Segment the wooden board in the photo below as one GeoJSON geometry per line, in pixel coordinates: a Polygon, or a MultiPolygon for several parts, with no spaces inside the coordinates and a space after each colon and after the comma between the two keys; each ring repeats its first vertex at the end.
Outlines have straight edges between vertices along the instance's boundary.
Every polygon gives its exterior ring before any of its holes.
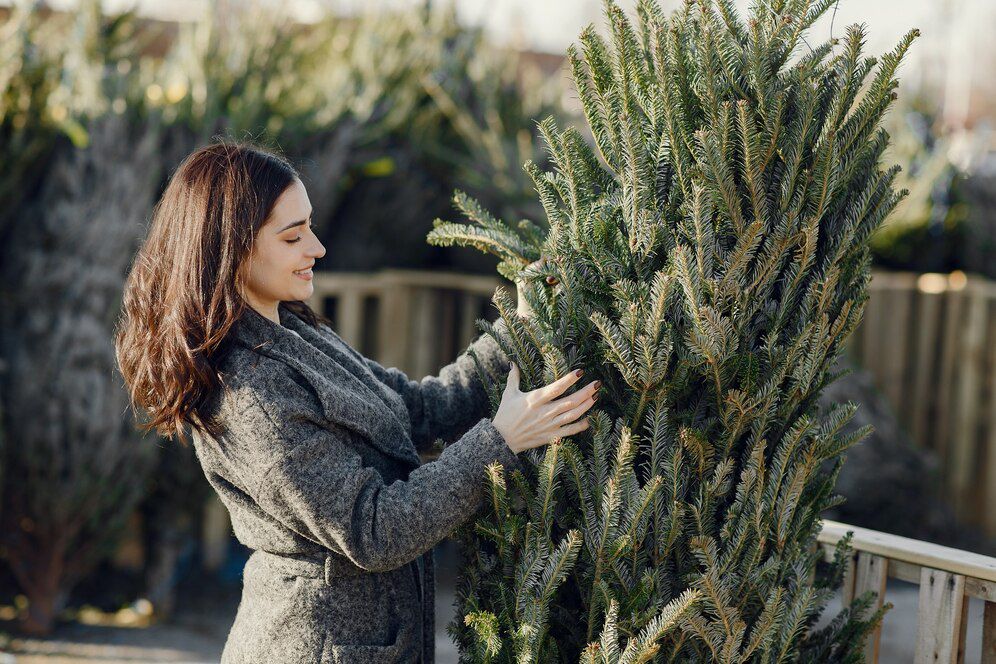
{"type": "Polygon", "coordinates": [[[962,624],[965,618],[966,598],[964,594],[964,576],[958,575],[924,567],[921,576],[918,609],[917,643],[914,664],[958,664],[959,648],[963,640],[962,624]]]}
{"type": "MultiPolygon", "coordinates": [[[[874,610],[883,606],[886,588],[888,564],[888,559],[864,551],[858,552],[855,577],[854,598],[859,597],[867,591],[873,591],[878,596],[872,606],[874,610]]],[[[869,663],[876,663],[878,659],[881,631],[881,622],[868,637],[864,653],[865,661],[869,663]]]]}
{"type": "Polygon", "coordinates": [[[835,543],[849,531],[853,532],[852,547],[858,551],[864,551],[896,560],[912,563],[929,568],[945,570],[957,574],[996,583],[996,558],[973,553],[918,540],[903,537],[828,520],[824,520],[822,530],[817,537],[820,542],[831,545],[835,543]]]}
{"type": "Polygon", "coordinates": [[[996,664],[996,601],[992,602],[986,602],[984,607],[983,626],[983,634],[981,658],[981,664],[996,664]]]}
{"type": "Polygon", "coordinates": [[[985,489],[983,509],[984,527],[986,533],[992,537],[996,537],[996,298],[991,298],[988,326],[988,333],[985,345],[988,349],[988,356],[986,373],[989,381],[988,392],[988,401],[983,410],[988,415],[986,423],[987,433],[985,440],[985,454],[986,462],[982,485],[985,489]]]}
{"type": "Polygon", "coordinates": [[[337,297],[336,312],[337,332],[341,338],[354,348],[358,349],[362,347],[363,319],[363,295],[358,291],[344,290],[337,297]]]}
{"type": "Polygon", "coordinates": [[[940,313],[943,295],[939,293],[919,292],[916,297],[917,313],[917,324],[914,330],[915,342],[911,383],[912,391],[909,410],[909,430],[914,441],[919,447],[933,448],[929,425],[936,405],[935,401],[938,357],[937,347],[941,323],[940,313]]]}
{"type": "Polygon", "coordinates": [[[977,504],[972,498],[972,494],[977,446],[978,412],[984,358],[982,345],[985,335],[987,303],[982,293],[976,290],[971,282],[965,292],[965,326],[961,333],[961,346],[958,358],[954,402],[951,407],[952,414],[950,462],[948,463],[951,493],[956,508],[971,520],[978,518],[977,504]]]}
{"type": "MultiPolygon", "coordinates": [[[[947,457],[949,446],[951,411],[954,406],[953,387],[957,373],[960,342],[961,319],[963,299],[961,291],[951,291],[946,294],[943,321],[938,379],[936,386],[936,408],[935,427],[933,431],[934,441],[933,447],[942,459],[947,457]]],[[[950,488],[949,479],[945,478],[946,489],[950,488]]]]}
{"type": "Polygon", "coordinates": [[[915,278],[911,275],[898,275],[895,283],[880,295],[885,297],[880,303],[883,315],[880,321],[880,333],[883,337],[879,345],[879,375],[881,388],[889,401],[896,416],[904,426],[910,426],[905,395],[908,383],[907,375],[910,365],[907,355],[912,325],[910,318],[912,306],[912,297],[915,291],[915,278]]]}

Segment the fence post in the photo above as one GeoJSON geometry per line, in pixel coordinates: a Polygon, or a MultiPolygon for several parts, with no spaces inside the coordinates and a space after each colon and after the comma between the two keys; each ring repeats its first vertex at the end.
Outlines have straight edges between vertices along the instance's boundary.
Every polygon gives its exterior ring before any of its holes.
{"type": "Polygon", "coordinates": [[[921,572],[918,609],[917,645],[914,664],[959,664],[959,651],[963,650],[967,601],[965,594],[965,576],[924,567],[921,572]]]}
{"type": "Polygon", "coordinates": [[[981,660],[981,664],[996,664],[996,602],[990,601],[985,601],[984,610],[981,660]]]}
{"type": "MultiPolygon", "coordinates": [[[[855,583],[853,597],[858,597],[870,590],[875,592],[877,596],[872,608],[876,610],[883,605],[887,579],[888,559],[862,551],[858,553],[855,575],[855,583]]],[[[865,649],[865,661],[873,664],[878,661],[879,648],[881,633],[881,624],[879,624],[869,636],[865,649]]]]}
{"type": "Polygon", "coordinates": [[[363,292],[351,289],[345,289],[337,293],[336,313],[338,333],[350,346],[356,349],[362,349],[363,305],[363,292]]]}

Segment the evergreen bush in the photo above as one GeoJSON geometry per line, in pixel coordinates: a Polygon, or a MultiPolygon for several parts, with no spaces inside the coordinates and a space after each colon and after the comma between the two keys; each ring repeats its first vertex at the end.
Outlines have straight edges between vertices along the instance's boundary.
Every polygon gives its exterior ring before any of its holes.
{"type": "MultiPolygon", "coordinates": [[[[879,165],[890,138],[880,122],[896,95],[896,71],[917,33],[911,30],[882,60],[862,56],[866,30],[855,24],[842,39],[809,45],[807,31],[835,0],[756,0],[743,21],[731,0],[691,0],[667,17],[654,0],[639,0],[634,23],[612,0],[606,0],[609,42],[589,26],[567,52],[594,146],[575,128],[560,130],[551,119],[539,124],[553,164],[552,171],[527,163],[548,223],[501,221],[460,191],[454,201],[473,225],[436,220],[429,243],[470,245],[500,257],[499,272],[518,281],[534,315],[524,319],[501,290],[493,300],[507,328],[501,332],[479,320],[521,370],[523,391],[539,387],[580,366],[605,385],[587,432],[525,453],[524,469],[506,478],[497,466],[488,472],[493,504],[465,530],[457,619],[449,628],[466,662],[860,662],[864,639],[890,605],[866,617],[872,595],[866,594],[819,630],[815,625],[840,579],[849,541],[842,541],[829,568],[816,542],[821,512],[841,501],[832,491],[846,451],[868,432],[841,433],[857,407],[850,403],[820,410],[817,396],[835,378],[833,363],[863,313],[869,276],[869,237],[904,195],[891,187],[899,168],[879,165]]],[[[496,409],[503,385],[493,384],[490,397],[496,409]]]]}

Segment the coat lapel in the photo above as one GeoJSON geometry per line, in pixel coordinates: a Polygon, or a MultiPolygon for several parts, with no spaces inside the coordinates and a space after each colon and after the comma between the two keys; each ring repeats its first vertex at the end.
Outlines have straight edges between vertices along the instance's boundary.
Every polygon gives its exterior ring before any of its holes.
{"type": "Polygon", "coordinates": [[[383,453],[414,468],[421,463],[410,437],[410,423],[407,410],[401,397],[377,380],[365,365],[343,349],[338,348],[324,331],[317,330],[281,305],[278,309],[282,325],[277,325],[248,306],[233,328],[235,338],[254,351],[286,363],[307,379],[321,401],[324,413],[330,420],[361,435],[383,453]]]}

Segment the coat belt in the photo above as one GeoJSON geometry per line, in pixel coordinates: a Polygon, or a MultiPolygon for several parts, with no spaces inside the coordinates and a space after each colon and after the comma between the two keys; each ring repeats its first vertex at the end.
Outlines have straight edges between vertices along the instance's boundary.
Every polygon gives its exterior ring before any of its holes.
{"type": "Polygon", "coordinates": [[[298,554],[279,554],[256,549],[250,556],[250,561],[255,561],[260,565],[283,574],[313,578],[322,578],[327,585],[334,579],[357,576],[368,572],[356,565],[346,557],[333,553],[324,556],[314,557],[298,554]]]}

